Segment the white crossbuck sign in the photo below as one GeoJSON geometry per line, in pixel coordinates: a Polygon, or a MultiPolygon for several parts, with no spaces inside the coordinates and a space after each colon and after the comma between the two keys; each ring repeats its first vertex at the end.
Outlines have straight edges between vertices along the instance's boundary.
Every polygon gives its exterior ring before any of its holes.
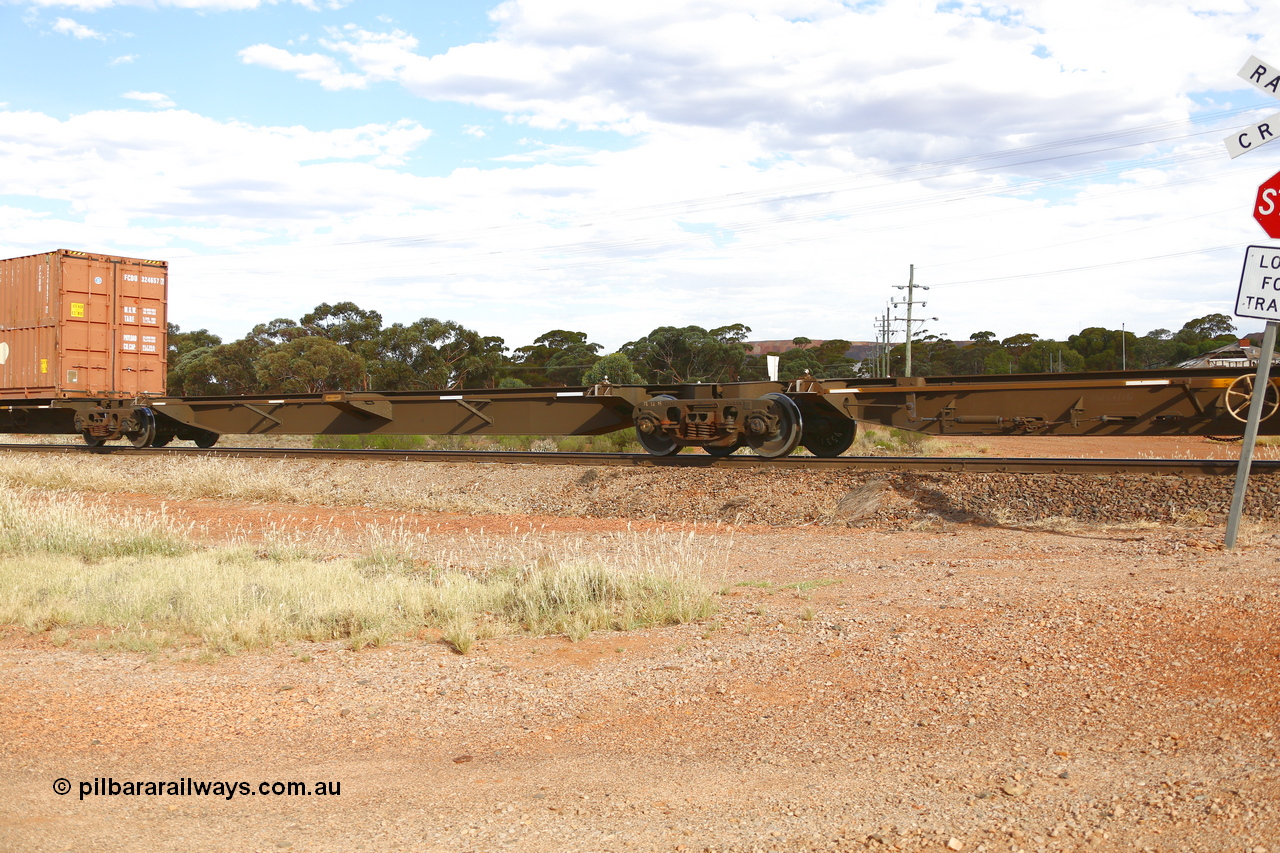
{"type": "MultiPolygon", "coordinates": [[[[1280,131],[1280,113],[1275,113],[1264,120],[1226,138],[1224,142],[1231,158],[1237,157],[1276,138],[1280,131]]],[[[1252,55],[1237,75],[1260,90],[1280,99],[1280,69],[1252,55]]]]}

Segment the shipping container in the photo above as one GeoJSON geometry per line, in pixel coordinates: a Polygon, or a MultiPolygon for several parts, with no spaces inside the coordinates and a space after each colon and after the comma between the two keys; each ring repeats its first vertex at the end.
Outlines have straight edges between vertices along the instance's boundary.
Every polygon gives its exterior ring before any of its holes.
{"type": "Polygon", "coordinates": [[[62,250],[0,261],[0,399],[99,397],[129,398],[164,395],[167,369],[167,262],[62,250]]]}

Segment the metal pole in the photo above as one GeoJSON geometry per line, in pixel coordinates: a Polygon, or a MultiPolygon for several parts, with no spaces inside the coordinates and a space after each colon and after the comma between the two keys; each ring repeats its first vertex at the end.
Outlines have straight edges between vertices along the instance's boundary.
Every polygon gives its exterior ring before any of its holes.
{"type": "Polygon", "coordinates": [[[891,377],[891,352],[892,348],[891,337],[891,306],[887,304],[884,316],[884,347],[882,353],[883,372],[882,376],[886,378],[891,377]]]}
{"type": "Polygon", "coordinates": [[[1265,329],[1256,376],[1254,381],[1245,432],[1243,437],[1232,501],[1226,528],[1225,547],[1232,550],[1235,546],[1252,459],[1260,423],[1263,404],[1269,389],[1271,363],[1274,355],[1278,328],[1280,324],[1268,322],[1265,329]]]}
{"type": "Polygon", "coordinates": [[[878,357],[879,376],[884,377],[890,376],[890,353],[891,349],[890,332],[890,308],[887,303],[885,311],[880,321],[880,349],[878,357]]]}

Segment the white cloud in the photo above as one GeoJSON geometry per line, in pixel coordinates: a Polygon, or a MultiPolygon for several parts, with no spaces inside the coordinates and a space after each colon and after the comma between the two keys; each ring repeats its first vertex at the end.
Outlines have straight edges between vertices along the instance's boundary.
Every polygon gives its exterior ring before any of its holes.
{"type": "Polygon", "coordinates": [[[419,53],[417,39],[400,29],[377,33],[353,25],[331,30],[319,43],[332,54],[289,55],[258,44],[251,60],[337,89],[393,79],[421,97],[467,103],[497,111],[537,129],[573,127],[651,134],[670,127],[698,126],[757,136],[772,149],[809,160],[850,164],[862,156],[907,163],[1049,139],[1177,118],[1188,114],[1187,89],[1207,85],[1247,47],[1246,26],[1211,1],[1118,5],[1102,0],[1031,0],[1011,8],[974,4],[953,7],[917,0],[901,0],[851,7],[834,0],[660,0],[644,4],[605,4],[583,0],[508,0],[491,12],[496,28],[493,38],[430,56],[419,53]],[[1220,13],[1215,26],[1207,25],[1203,12],[1220,13]],[[1160,39],[1137,38],[1155,28],[1160,39]]]}
{"type": "Polygon", "coordinates": [[[244,63],[296,74],[301,79],[318,82],[325,90],[362,89],[368,85],[368,76],[343,72],[336,61],[331,57],[318,54],[292,54],[285,50],[264,44],[257,44],[241,50],[239,55],[244,63]]]}
{"type": "Polygon", "coordinates": [[[52,29],[57,33],[72,36],[78,39],[91,39],[106,40],[104,35],[71,19],[61,17],[56,19],[52,29]]]}
{"type": "Polygon", "coordinates": [[[175,102],[165,95],[161,93],[150,92],[130,91],[121,95],[121,97],[142,102],[159,109],[169,108],[175,106],[175,102]]]}
{"type": "Polygon", "coordinates": [[[370,81],[397,80],[406,61],[412,61],[417,55],[412,53],[419,43],[416,38],[398,29],[388,33],[376,33],[364,30],[352,24],[341,28],[328,28],[326,38],[320,40],[321,45],[337,53],[345,55],[353,64],[360,68],[370,81]]]}
{"type": "Polygon", "coordinates": [[[359,68],[359,73],[344,72],[335,57],[318,54],[296,54],[265,44],[257,44],[244,49],[239,54],[243,62],[295,74],[299,79],[315,81],[328,90],[367,88],[369,84],[398,78],[406,57],[416,57],[411,51],[419,45],[417,39],[398,30],[388,33],[374,33],[349,25],[342,28],[328,28],[329,37],[320,39],[319,44],[344,58],[359,68]]]}
{"type": "Polygon", "coordinates": [[[345,7],[352,0],[25,0],[24,5],[35,8],[73,8],[83,11],[97,11],[117,7],[137,6],[150,7],[156,6],[205,11],[230,11],[255,9],[265,5],[293,4],[314,11],[322,9],[336,10],[345,7]]]}
{"type": "MultiPolygon", "coordinates": [[[[825,0],[655,0],[642,6],[568,0],[517,0],[495,8],[492,37],[428,56],[410,31],[349,26],[318,31],[304,54],[261,43],[244,49],[240,61],[298,76],[334,92],[392,82],[429,99],[464,103],[496,112],[459,128],[494,159],[428,178],[411,173],[431,133],[412,121],[324,131],[219,122],[181,110],[91,113],[66,120],[11,111],[0,122],[0,174],[20,176],[5,191],[63,201],[68,213],[19,215],[4,237],[20,249],[66,240],[175,259],[175,320],[235,335],[267,317],[297,316],[320,301],[350,298],[395,320],[448,316],[519,346],[552,327],[582,328],[611,348],[663,324],[747,322],[759,337],[872,337],[874,316],[913,263],[930,292],[931,331],[962,337],[977,329],[1064,335],[1094,324],[1177,327],[1188,318],[1228,308],[1237,259],[1218,255],[1177,258],[1186,249],[1243,244],[1254,236],[1246,211],[1233,214],[1272,154],[1243,165],[1222,155],[1218,135],[1064,160],[1048,160],[1087,146],[1037,151],[1029,146],[1171,121],[1167,135],[1188,134],[1194,94],[1212,88],[1230,106],[1235,71],[1279,13],[1206,0],[1109,5],[1097,0],[1030,0],[1010,9],[897,0],[857,5],[825,0]],[[1008,159],[961,162],[954,159],[1018,146],[1039,163],[1011,168],[1008,159]],[[576,129],[614,130],[610,152],[576,129]],[[528,144],[511,147],[499,118],[518,128],[528,144]],[[212,245],[243,254],[191,258],[212,245]],[[1078,266],[1081,274],[1031,276],[1078,266]]],[[[1094,142],[1100,150],[1129,140],[1094,142]]]]}
{"type": "Polygon", "coordinates": [[[94,112],[62,120],[35,113],[0,114],[0,172],[10,176],[5,191],[65,203],[66,213],[6,213],[5,250],[14,256],[65,243],[174,261],[174,322],[234,336],[273,316],[298,316],[320,302],[349,300],[382,311],[390,323],[428,316],[452,318],[517,346],[552,328],[581,328],[611,348],[667,324],[747,322],[759,337],[872,337],[872,316],[915,262],[918,282],[934,285],[927,314],[944,318],[930,328],[959,338],[978,329],[1063,335],[1100,323],[1175,327],[1224,304],[1228,295],[1206,296],[1202,282],[1217,276],[1214,257],[1102,268],[1080,276],[997,281],[1004,276],[1167,254],[1208,245],[1241,245],[1244,216],[1187,219],[1187,211],[1212,213],[1251,193],[1249,171],[1219,172],[1200,159],[1154,175],[1148,170],[1096,180],[1088,197],[1051,204],[995,192],[968,173],[930,182],[786,161],[762,170],[753,164],[768,153],[759,140],[696,127],[657,136],[622,152],[570,150],[531,141],[532,158],[524,167],[462,168],[440,177],[415,177],[402,165],[431,135],[412,121],[320,131],[216,121],[183,110],[94,112]]]}
{"type": "MultiPolygon", "coordinates": [[[[0,116],[0,171],[8,176],[5,192],[65,202],[72,211],[87,215],[110,212],[128,221],[144,217],[170,218],[207,226],[224,222],[242,232],[296,227],[299,222],[314,222],[335,214],[348,215],[390,204],[392,208],[412,206],[415,197],[405,177],[393,167],[429,137],[429,131],[412,122],[354,127],[316,133],[299,127],[259,127],[236,122],[220,122],[178,109],[161,112],[97,111],[61,120],[34,112],[7,112],[0,116]]],[[[129,93],[150,100],[148,93],[129,93]]]]}
{"type": "Polygon", "coordinates": [[[131,64],[139,58],[139,55],[135,54],[126,54],[114,58],[110,60],[109,65],[113,66],[127,64],[131,64]]]}

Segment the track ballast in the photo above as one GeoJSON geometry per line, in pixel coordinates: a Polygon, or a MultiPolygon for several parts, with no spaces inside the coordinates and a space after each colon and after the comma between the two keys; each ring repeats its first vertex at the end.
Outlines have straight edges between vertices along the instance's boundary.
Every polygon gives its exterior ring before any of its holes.
{"type": "MultiPolygon", "coordinates": [[[[1080,474],[1088,475],[1149,474],[1188,477],[1210,477],[1235,475],[1239,463],[1234,459],[1199,460],[1139,458],[1090,458],[1068,457],[1046,458],[974,457],[873,457],[845,456],[833,458],[798,456],[770,459],[749,455],[717,457],[701,453],[687,453],[663,457],[644,454],[514,451],[329,449],[301,448],[204,448],[190,447],[138,448],[122,445],[105,445],[94,447],[79,445],[3,444],[0,451],[66,454],[280,459],[505,464],[741,469],[788,469],[863,470],[892,472],[949,473],[1080,474]]],[[[1250,473],[1264,476],[1280,473],[1280,461],[1253,461],[1250,473]]]]}

